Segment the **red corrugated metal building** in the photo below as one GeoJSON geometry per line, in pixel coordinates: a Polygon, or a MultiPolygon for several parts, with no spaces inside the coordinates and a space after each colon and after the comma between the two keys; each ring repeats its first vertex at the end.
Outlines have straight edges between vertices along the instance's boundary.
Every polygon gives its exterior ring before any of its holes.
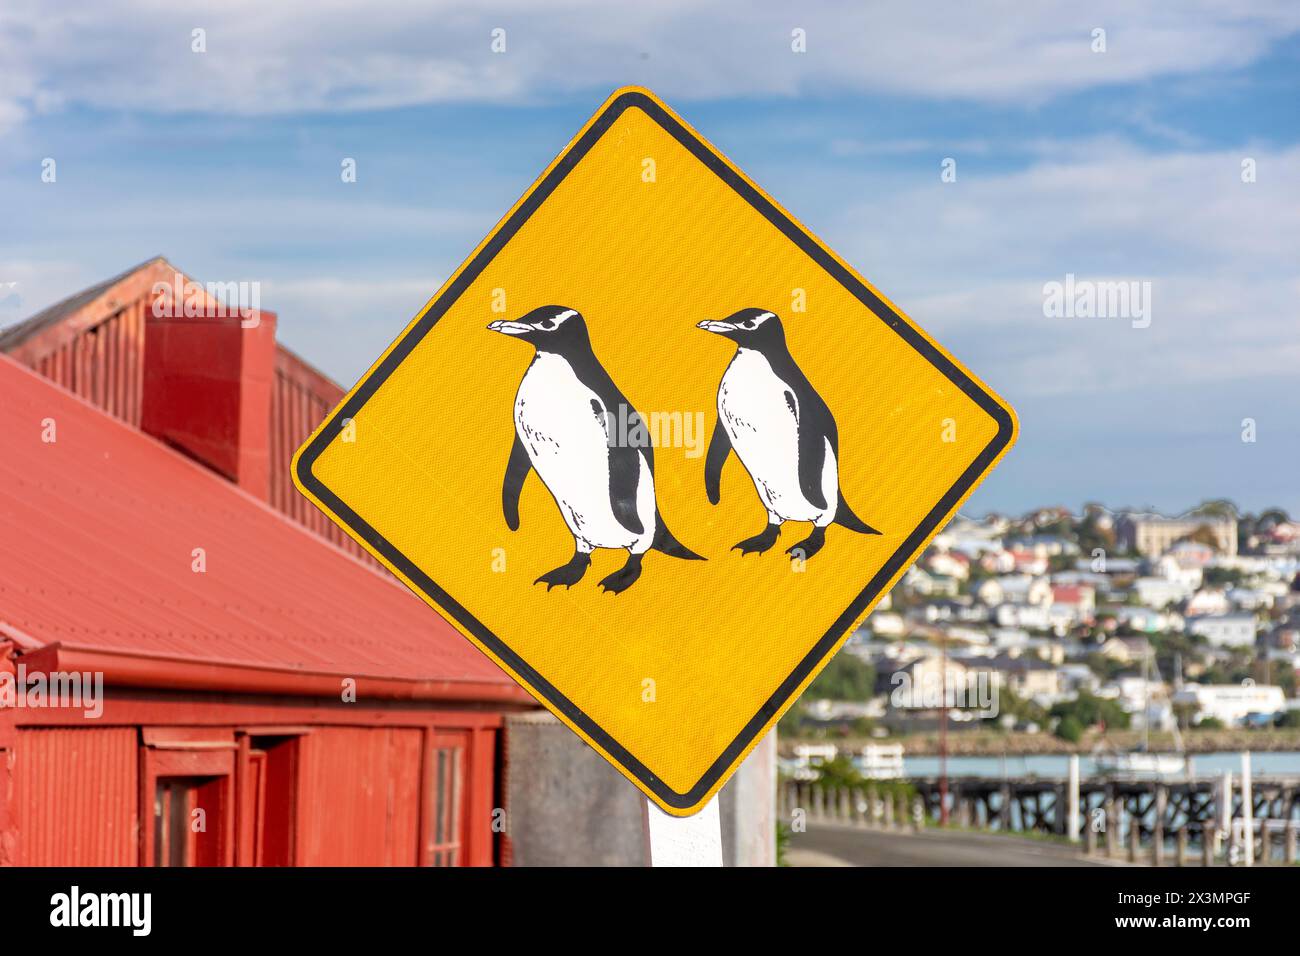
{"type": "MultiPolygon", "coordinates": [[[[0,350],[69,389],[110,414],[138,428],[142,426],[146,335],[157,286],[182,287],[193,281],[164,258],[158,257],[61,301],[0,334],[0,350]]],[[[267,487],[251,489],[274,507],[366,561],[373,561],[367,553],[296,491],[290,473],[290,457],[331,409],[341,400],[344,390],[286,347],[273,342],[273,378],[270,396],[267,487]]],[[[263,311],[263,322],[274,327],[275,314],[263,311]]]]}
{"type": "Polygon", "coordinates": [[[275,344],[273,314],[247,329],[236,320],[159,319],[143,306],[155,281],[171,281],[171,266],[158,259],[37,316],[1,337],[0,416],[0,683],[11,695],[0,709],[0,863],[27,865],[480,865],[497,861],[497,766],[503,714],[532,706],[531,699],[426,606],[375,565],[323,538],[308,512],[278,482],[287,479],[288,455],[330,405],[332,383],[275,344]],[[71,692],[76,677],[104,680],[102,711],[71,692]],[[63,680],[63,696],[33,694],[41,681],[63,680]]]}

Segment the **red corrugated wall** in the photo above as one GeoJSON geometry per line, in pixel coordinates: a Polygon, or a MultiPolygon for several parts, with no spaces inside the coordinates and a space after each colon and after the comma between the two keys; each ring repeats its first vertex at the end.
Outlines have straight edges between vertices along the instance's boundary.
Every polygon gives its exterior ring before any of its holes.
{"type": "Polygon", "coordinates": [[[310,866],[414,866],[418,863],[423,731],[412,728],[370,728],[326,727],[304,736],[299,781],[299,822],[296,864],[310,866]]]}
{"type": "Polygon", "coordinates": [[[351,553],[377,565],[366,551],[297,491],[292,480],[290,467],[293,454],[344,396],[344,390],[287,349],[278,348],[271,399],[270,460],[270,505],[351,553]]]}
{"type": "Polygon", "coordinates": [[[133,866],[137,864],[138,732],[135,728],[18,729],[14,765],[14,817],[18,834],[17,864],[31,866],[133,866]]]}
{"type": "Polygon", "coordinates": [[[139,428],[141,419],[141,397],[143,370],[145,299],[138,299],[124,306],[104,321],[57,347],[33,362],[36,370],[111,414],[139,428]]]}

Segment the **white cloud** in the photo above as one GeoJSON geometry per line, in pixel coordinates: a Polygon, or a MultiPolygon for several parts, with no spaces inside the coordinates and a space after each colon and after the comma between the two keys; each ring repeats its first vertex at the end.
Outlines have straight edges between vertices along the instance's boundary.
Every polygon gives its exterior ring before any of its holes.
{"type": "Polygon", "coordinates": [[[24,320],[38,310],[69,295],[74,291],[94,284],[108,277],[103,275],[91,275],[86,268],[63,260],[42,260],[27,258],[0,259],[0,330],[24,320]]]}
{"type": "Polygon", "coordinates": [[[1022,171],[990,176],[960,175],[956,183],[930,186],[880,189],[879,196],[848,207],[825,229],[829,242],[916,320],[999,385],[1020,395],[1092,394],[1109,390],[1219,383],[1269,375],[1293,375],[1300,362],[1300,269],[1294,255],[1300,244],[1300,183],[1288,172],[1300,167],[1300,148],[1155,154],[1115,145],[1094,145],[1071,160],[1055,153],[1022,171]],[[1043,283],[1064,280],[1068,272],[1082,280],[1151,282],[1152,320],[1149,328],[1136,328],[1126,319],[1045,318],[1043,314],[1043,283]],[[1240,163],[1245,154],[1258,160],[1259,181],[1242,183],[1240,163]]]}
{"type": "Polygon", "coordinates": [[[1259,58],[1276,39],[1300,29],[1300,7],[1285,0],[1248,4],[1202,1],[1173,6],[1105,0],[1082,12],[1066,0],[1032,5],[985,3],[850,5],[824,0],[803,3],[690,3],[685,0],[613,5],[597,0],[567,0],[542,6],[530,0],[505,0],[489,12],[442,0],[415,9],[400,0],[370,0],[361,8],[343,0],[267,3],[263,0],[224,0],[204,5],[172,5],[143,0],[65,2],[53,8],[36,0],[7,0],[0,22],[0,124],[61,103],[129,110],[253,114],[379,108],[439,102],[536,100],[577,90],[605,91],[630,82],[645,83],[676,99],[857,91],[976,101],[1042,102],[1059,93],[1156,77],[1229,70],[1259,58]],[[507,53],[494,55],[488,48],[493,27],[506,29],[507,53]],[[794,27],[807,31],[807,53],[792,54],[789,40],[794,27]],[[206,29],[207,53],[190,52],[192,29],[206,29]],[[1091,52],[1091,30],[1107,29],[1107,52],[1091,52]]]}
{"type": "Polygon", "coordinates": [[[327,276],[278,279],[263,284],[262,301],[278,315],[278,339],[350,387],[439,289],[451,270],[444,268],[422,277],[398,276],[375,279],[361,279],[327,276]]]}

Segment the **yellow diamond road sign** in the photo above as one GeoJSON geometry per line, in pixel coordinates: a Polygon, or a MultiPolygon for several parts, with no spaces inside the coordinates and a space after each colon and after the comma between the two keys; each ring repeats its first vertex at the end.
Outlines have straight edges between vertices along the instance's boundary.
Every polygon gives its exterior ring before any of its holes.
{"type": "Polygon", "coordinates": [[[1014,442],[1018,426],[1013,411],[651,93],[630,87],[611,97],[298,451],[293,473],[301,491],[666,811],[687,816],[704,805],[1014,442]]]}

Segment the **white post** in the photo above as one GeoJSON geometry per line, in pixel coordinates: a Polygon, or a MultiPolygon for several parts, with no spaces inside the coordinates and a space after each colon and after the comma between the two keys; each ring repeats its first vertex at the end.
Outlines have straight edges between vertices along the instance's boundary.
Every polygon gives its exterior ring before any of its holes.
{"type": "Polygon", "coordinates": [[[1233,773],[1225,770],[1222,774],[1219,803],[1219,815],[1220,821],[1219,830],[1229,842],[1227,853],[1230,861],[1232,838],[1233,773]]]}
{"type": "Polygon", "coordinates": [[[1080,819],[1079,815],[1080,799],[1079,755],[1071,754],[1069,758],[1069,766],[1067,790],[1067,806],[1066,831],[1069,841],[1073,843],[1079,842],[1080,836],[1080,819]]]}
{"type": "Polygon", "coordinates": [[[655,867],[719,867],[723,865],[718,798],[716,794],[700,811],[689,817],[678,817],[667,814],[649,799],[644,797],[643,818],[647,865],[655,867]]]}
{"type": "Polygon", "coordinates": [[[1253,866],[1254,858],[1253,806],[1252,791],[1251,760],[1250,751],[1241,753],[1241,771],[1242,779],[1241,783],[1243,807],[1242,811],[1243,825],[1245,839],[1243,860],[1246,867],[1253,866]]]}
{"type": "Polygon", "coordinates": [[[1233,775],[1231,771],[1224,771],[1222,775],[1219,801],[1220,829],[1226,832],[1230,830],[1232,818],[1233,784],[1233,775]]]}

